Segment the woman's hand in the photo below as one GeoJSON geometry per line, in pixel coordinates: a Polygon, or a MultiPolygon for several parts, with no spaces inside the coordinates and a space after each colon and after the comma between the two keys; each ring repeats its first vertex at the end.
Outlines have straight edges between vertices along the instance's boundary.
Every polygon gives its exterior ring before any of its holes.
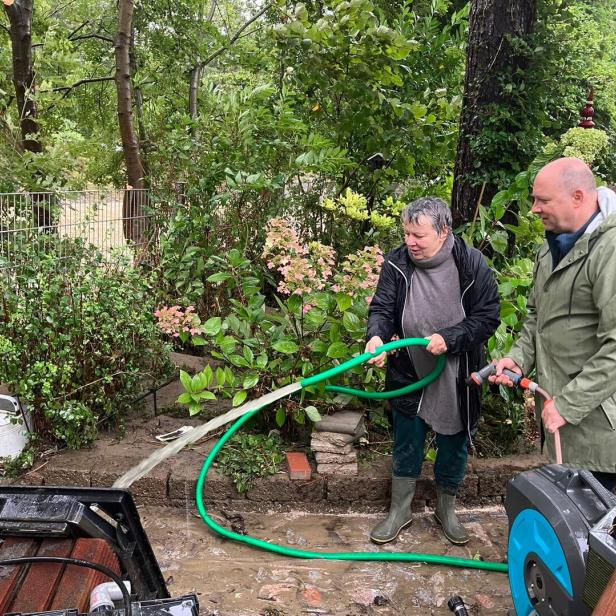
{"type": "Polygon", "coordinates": [[[440,334],[434,334],[425,338],[430,341],[426,348],[426,350],[434,355],[440,355],[447,352],[447,346],[443,338],[440,334]]]}
{"type": "MultiPolygon", "coordinates": [[[[384,344],[381,338],[377,336],[373,336],[367,343],[364,351],[372,353],[378,348],[384,344]]],[[[377,367],[382,368],[384,367],[386,361],[387,353],[383,352],[377,356],[370,359],[367,363],[371,364],[375,364],[377,367]]]]}

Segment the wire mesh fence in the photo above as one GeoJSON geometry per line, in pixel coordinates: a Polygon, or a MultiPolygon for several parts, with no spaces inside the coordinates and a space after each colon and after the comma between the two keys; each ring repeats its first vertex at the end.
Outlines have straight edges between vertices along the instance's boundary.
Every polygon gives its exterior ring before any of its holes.
{"type": "Polygon", "coordinates": [[[159,223],[155,214],[149,190],[112,190],[64,191],[32,193],[0,193],[0,272],[7,272],[24,265],[32,258],[33,251],[53,255],[59,258],[71,258],[71,240],[79,240],[98,249],[105,259],[119,254],[134,263],[154,263],[158,256],[158,239],[159,223]]]}

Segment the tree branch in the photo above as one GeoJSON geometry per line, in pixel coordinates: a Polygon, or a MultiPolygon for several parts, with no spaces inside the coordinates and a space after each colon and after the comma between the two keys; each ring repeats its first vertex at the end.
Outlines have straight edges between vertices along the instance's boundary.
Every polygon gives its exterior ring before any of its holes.
{"type": "Polygon", "coordinates": [[[51,90],[53,92],[60,91],[64,91],[62,98],[66,98],[72,91],[74,89],[80,86],[85,84],[102,82],[108,81],[112,81],[116,78],[112,74],[111,76],[99,77],[82,79],[70,86],[66,86],[56,87],[51,90]]]}
{"type": "Polygon", "coordinates": [[[99,34],[93,33],[91,34],[74,37],[69,40],[75,41],[91,39],[99,39],[106,42],[114,43],[114,39],[111,37],[99,34]]]}
{"type": "Polygon", "coordinates": [[[213,53],[201,63],[201,67],[206,66],[223,53],[239,39],[243,31],[263,15],[272,7],[274,3],[269,3],[264,8],[243,24],[229,40],[227,44],[223,46],[213,53]]]}

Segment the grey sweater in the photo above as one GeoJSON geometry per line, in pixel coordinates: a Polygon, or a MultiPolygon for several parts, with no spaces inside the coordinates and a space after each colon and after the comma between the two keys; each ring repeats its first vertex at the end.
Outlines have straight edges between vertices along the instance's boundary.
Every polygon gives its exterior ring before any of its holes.
{"type": "MultiPolygon", "coordinates": [[[[404,335],[408,337],[423,337],[428,336],[443,328],[459,323],[464,318],[458,272],[452,253],[454,240],[451,232],[438,253],[429,259],[416,260],[411,257],[415,267],[409,287],[409,291],[402,320],[404,335]]],[[[448,356],[445,369],[438,379],[423,389],[418,414],[435,432],[446,435],[456,434],[464,429],[459,410],[456,382],[458,371],[458,356],[448,356]]],[[[410,347],[411,358],[419,379],[429,373],[435,366],[436,358],[421,347],[410,347]]]]}

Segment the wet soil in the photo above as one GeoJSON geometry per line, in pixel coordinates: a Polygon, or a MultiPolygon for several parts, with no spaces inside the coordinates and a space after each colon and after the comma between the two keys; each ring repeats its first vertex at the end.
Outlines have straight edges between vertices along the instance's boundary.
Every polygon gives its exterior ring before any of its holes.
{"type": "MultiPolygon", "coordinates": [[[[191,508],[181,510],[169,508],[142,507],[140,514],[172,596],[195,592],[199,597],[202,616],[291,616],[303,614],[345,616],[398,614],[411,616],[451,614],[446,600],[458,593],[465,601],[471,615],[505,615],[511,604],[507,574],[413,563],[397,563],[308,560],[285,557],[222,538],[208,529],[191,508]]],[[[502,508],[465,511],[460,515],[472,538],[465,547],[452,546],[444,537],[431,514],[417,514],[413,523],[392,545],[376,546],[368,540],[369,529],[381,518],[377,515],[318,515],[296,512],[261,514],[217,511],[212,516],[221,524],[245,529],[249,535],[290,547],[315,551],[366,551],[421,552],[502,562],[506,555],[507,520],[502,508]]]]}

